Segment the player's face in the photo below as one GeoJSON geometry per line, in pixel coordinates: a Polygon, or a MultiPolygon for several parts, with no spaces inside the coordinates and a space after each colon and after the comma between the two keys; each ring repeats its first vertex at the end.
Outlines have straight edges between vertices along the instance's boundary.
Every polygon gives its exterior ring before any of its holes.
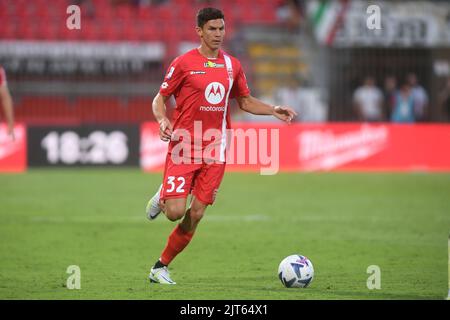
{"type": "Polygon", "coordinates": [[[213,50],[219,49],[223,41],[225,33],[225,24],[223,19],[216,19],[214,20],[210,20],[201,28],[197,27],[197,32],[198,34],[206,45],[213,50]]]}

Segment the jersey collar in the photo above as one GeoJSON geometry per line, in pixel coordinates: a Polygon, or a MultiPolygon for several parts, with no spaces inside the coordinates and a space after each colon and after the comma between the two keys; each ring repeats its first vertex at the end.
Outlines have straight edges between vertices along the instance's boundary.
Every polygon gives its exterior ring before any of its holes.
{"type": "Polygon", "coordinates": [[[223,57],[223,52],[220,48],[219,50],[217,58],[209,58],[204,56],[199,50],[199,48],[196,48],[196,50],[197,54],[203,58],[203,59],[207,60],[216,61],[222,59],[223,59],[224,55],[223,57]]]}

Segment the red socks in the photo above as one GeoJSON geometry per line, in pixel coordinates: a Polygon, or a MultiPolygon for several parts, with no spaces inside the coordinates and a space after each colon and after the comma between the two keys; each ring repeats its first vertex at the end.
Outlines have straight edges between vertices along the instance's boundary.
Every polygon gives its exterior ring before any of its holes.
{"type": "Polygon", "coordinates": [[[179,224],[178,224],[174,229],[170,235],[166,246],[163,251],[161,255],[160,260],[164,265],[168,265],[184,248],[188,245],[192,238],[194,233],[187,232],[182,229],[179,224]]]}

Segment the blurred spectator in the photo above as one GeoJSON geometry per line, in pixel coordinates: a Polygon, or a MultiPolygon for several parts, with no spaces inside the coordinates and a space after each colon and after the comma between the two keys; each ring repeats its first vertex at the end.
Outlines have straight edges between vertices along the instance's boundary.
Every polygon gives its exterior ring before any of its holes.
{"type": "Polygon", "coordinates": [[[397,80],[395,76],[391,75],[390,75],[385,78],[384,83],[383,93],[384,95],[384,111],[385,117],[386,119],[390,119],[392,110],[394,109],[395,98],[397,90],[397,80]]]}
{"type": "Polygon", "coordinates": [[[411,123],[415,122],[414,103],[414,98],[412,89],[410,84],[408,80],[407,80],[402,83],[400,90],[396,93],[394,105],[394,108],[392,112],[391,119],[392,122],[401,123],[411,123]]]}
{"type": "Polygon", "coordinates": [[[283,0],[279,2],[277,9],[276,14],[278,21],[285,25],[288,30],[295,33],[299,31],[300,26],[302,19],[302,7],[303,3],[299,0],[283,0]]]}
{"type": "Polygon", "coordinates": [[[374,121],[383,121],[383,95],[380,89],[375,86],[375,81],[373,77],[367,76],[364,81],[363,85],[356,89],[353,95],[353,101],[356,114],[359,121],[373,122],[374,121]]]}
{"type": "Polygon", "coordinates": [[[13,104],[12,100],[7,84],[6,74],[2,66],[0,64],[0,103],[2,106],[7,121],[8,129],[8,133],[13,141],[15,140],[14,129],[14,121],[13,104]]]}
{"type": "MultiPolygon", "coordinates": [[[[280,87],[275,93],[275,100],[279,102],[277,104],[289,106],[295,110],[299,115],[300,117],[302,116],[299,93],[300,81],[296,79],[292,79],[287,86],[280,87]]],[[[299,117],[296,118],[298,121],[299,117]]]]}
{"type": "Polygon", "coordinates": [[[428,96],[425,90],[418,82],[416,74],[410,73],[407,77],[408,82],[411,87],[414,103],[414,112],[416,121],[422,121],[426,120],[427,115],[428,101],[429,101],[428,96]]]}
{"type": "Polygon", "coordinates": [[[317,87],[303,87],[299,89],[299,103],[301,107],[300,111],[299,116],[300,121],[305,122],[326,122],[328,115],[328,108],[327,104],[323,100],[324,96],[322,90],[317,87]]]}
{"type": "Polygon", "coordinates": [[[306,87],[302,85],[301,81],[297,79],[292,79],[289,85],[279,88],[275,93],[275,100],[281,105],[291,106],[298,114],[294,121],[309,122],[326,122],[328,114],[327,106],[323,103],[320,89],[313,87],[306,87]]]}
{"type": "Polygon", "coordinates": [[[450,77],[448,77],[448,78],[443,89],[440,91],[438,99],[441,113],[446,122],[450,122],[450,77]]]}

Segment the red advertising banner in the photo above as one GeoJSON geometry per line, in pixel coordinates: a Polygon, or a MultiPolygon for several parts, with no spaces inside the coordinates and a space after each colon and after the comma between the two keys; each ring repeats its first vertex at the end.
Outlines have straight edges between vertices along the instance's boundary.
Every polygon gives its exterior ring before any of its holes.
{"type": "Polygon", "coordinates": [[[149,122],[141,124],[140,158],[140,164],[141,168],[145,171],[160,171],[164,169],[165,160],[168,147],[168,143],[161,140],[159,136],[159,125],[154,122],[149,122]]]}
{"type": "MultiPolygon", "coordinates": [[[[348,124],[296,124],[290,125],[266,123],[241,123],[233,125],[232,138],[228,144],[227,171],[258,171],[262,174],[273,174],[279,171],[450,171],[450,125],[424,124],[405,125],[352,123],[348,124]]],[[[146,171],[161,171],[164,167],[167,145],[159,139],[157,123],[145,123],[141,129],[141,167],[146,171]]]]}
{"type": "Polygon", "coordinates": [[[21,124],[16,124],[14,127],[15,140],[13,141],[11,137],[8,134],[7,129],[7,125],[0,123],[0,172],[22,172],[26,170],[27,166],[27,153],[26,148],[27,144],[26,137],[26,127],[21,124]]]}

